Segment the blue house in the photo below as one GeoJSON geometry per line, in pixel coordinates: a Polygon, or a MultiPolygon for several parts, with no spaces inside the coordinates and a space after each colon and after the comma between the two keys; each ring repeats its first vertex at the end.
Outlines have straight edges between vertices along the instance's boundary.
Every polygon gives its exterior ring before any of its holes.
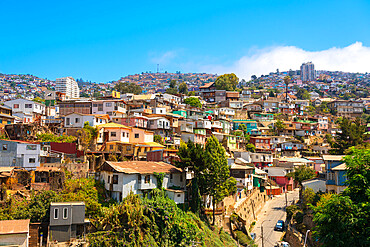
{"type": "Polygon", "coordinates": [[[326,191],[332,193],[340,193],[347,187],[345,184],[346,179],[347,181],[346,174],[346,165],[343,160],[344,156],[340,155],[323,155],[323,159],[325,163],[326,179],[326,191]]]}
{"type": "Polygon", "coordinates": [[[239,125],[243,124],[245,125],[247,129],[247,133],[250,134],[252,130],[257,130],[257,122],[256,120],[242,119],[234,119],[233,121],[232,119],[233,125],[233,130],[237,130],[239,129],[239,125]]]}

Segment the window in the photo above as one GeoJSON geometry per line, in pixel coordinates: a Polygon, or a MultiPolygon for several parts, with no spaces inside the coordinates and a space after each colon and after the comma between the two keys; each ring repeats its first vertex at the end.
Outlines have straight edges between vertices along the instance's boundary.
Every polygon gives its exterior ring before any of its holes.
{"type": "Polygon", "coordinates": [[[32,108],[32,104],[25,104],[25,108],[32,108]]]}
{"type": "Polygon", "coordinates": [[[110,145],[110,150],[113,150],[113,145],[110,145]]]}
{"type": "Polygon", "coordinates": [[[145,183],[150,183],[150,175],[146,175],[145,178],[145,183]]]}
{"type": "Polygon", "coordinates": [[[112,180],[113,185],[114,184],[118,184],[118,175],[113,175],[112,180]]]}
{"type": "Polygon", "coordinates": [[[63,208],[63,219],[67,219],[68,217],[68,208],[63,208]]]}
{"type": "Polygon", "coordinates": [[[131,146],[126,146],[126,151],[131,151],[131,146]]]}
{"type": "Polygon", "coordinates": [[[106,105],[106,107],[111,107],[112,105],[112,103],[111,102],[107,102],[106,105]]]}
{"type": "Polygon", "coordinates": [[[36,150],[37,148],[37,146],[35,145],[27,145],[26,148],[26,150],[36,150]]]}
{"type": "Polygon", "coordinates": [[[79,123],[80,122],[80,118],[76,118],[75,121],[75,123],[79,123]]]}
{"type": "Polygon", "coordinates": [[[7,149],[7,144],[3,144],[2,150],[6,151],[7,149]]]}
{"type": "Polygon", "coordinates": [[[56,208],[54,210],[54,219],[58,219],[59,217],[59,210],[60,209],[56,208]]]}
{"type": "Polygon", "coordinates": [[[126,133],[126,137],[129,137],[129,133],[126,133]]]}
{"type": "Polygon", "coordinates": [[[140,173],[138,176],[138,183],[141,184],[142,177],[140,173]]]}
{"type": "Polygon", "coordinates": [[[19,108],[19,104],[15,104],[14,103],[13,108],[18,109],[19,108]]]}
{"type": "Polygon", "coordinates": [[[110,176],[108,176],[108,183],[110,183],[110,176]]]}
{"type": "Polygon", "coordinates": [[[29,163],[36,163],[36,159],[34,158],[29,158],[29,163]]]}
{"type": "Polygon", "coordinates": [[[110,132],[110,136],[112,137],[116,137],[116,132],[110,132]]]}
{"type": "Polygon", "coordinates": [[[180,182],[183,182],[183,176],[184,175],[180,174],[180,182]]]}
{"type": "Polygon", "coordinates": [[[135,133],[135,138],[139,138],[139,133],[135,133]]]}

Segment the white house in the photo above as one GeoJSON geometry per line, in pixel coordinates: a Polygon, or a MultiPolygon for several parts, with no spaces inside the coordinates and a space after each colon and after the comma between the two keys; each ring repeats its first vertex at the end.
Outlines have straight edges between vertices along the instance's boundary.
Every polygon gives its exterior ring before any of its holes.
{"type": "Polygon", "coordinates": [[[66,115],[64,119],[64,127],[67,128],[83,128],[85,122],[88,122],[90,126],[94,127],[99,125],[108,123],[109,119],[109,115],[97,114],[88,114],[76,113],[72,113],[67,115],[66,115]]]}
{"type": "Polygon", "coordinates": [[[23,122],[30,122],[34,121],[37,116],[41,116],[45,115],[45,112],[46,106],[43,104],[29,100],[18,98],[20,99],[16,99],[4,102],[5,105],[11,108],[14,116],[17,116],[23,119],[23,122]],[[32,120],[31,118],[32,115],[32,120]]]}
{"type": "Polygon", "coordinates": [[[40,144],[31,142],[11,140],[0,140],[0,166],[14,166],[24,168],[28,170],[35,170],[40,164],[40,144]]]}
{"type": "Polygon", "coordinates": [[[120,142],[129,143],[130,139],[130,137],[131,127],[126,126],[124,125],[113,123],[108,123],[106,124],[100,125],[98,126],[99,130],[99,134],[97,139],[97,143],[103,143],[109,141],[109,142],[116,141],[120,142]]]}
{"type": "Polygon", "coordinates": [[[126,105],[124,101],[120,99],[107,99],[105,100],[96,100],[92,101],[92,114],[108,114],[109,116],[124,115],[126,114],[126,105]]]}
{"type": "Polygon", "coordinates": [[[158,174],[162,173],[164,174],[162,187],[167,190],[170,197],[177,203],[184,203],[185,198],[185,194],[184,190],[185,186],[185,172],[178,168],[169,164],[162,162],[136,161],[114,162],[106,161],[102,166],[100,174],[100,180],[104,183],[107,190],[111,197],[120,202],[132,192],[134,194],[146,194],[158,186],[158,174]]]}

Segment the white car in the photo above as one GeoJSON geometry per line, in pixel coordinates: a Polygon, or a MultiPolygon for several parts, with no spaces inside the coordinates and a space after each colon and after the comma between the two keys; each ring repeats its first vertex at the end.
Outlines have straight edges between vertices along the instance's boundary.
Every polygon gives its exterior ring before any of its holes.
{"type": "Polygon", "coordinates": [[[276,243],[275,247],[290,247],[290,244],[287,242],[280,241],[276,243]]]}

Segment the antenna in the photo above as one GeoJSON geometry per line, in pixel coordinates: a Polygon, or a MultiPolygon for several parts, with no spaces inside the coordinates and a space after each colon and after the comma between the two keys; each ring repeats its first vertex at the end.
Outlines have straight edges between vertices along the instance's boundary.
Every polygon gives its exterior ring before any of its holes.
{"type": "Polygon", "coordinates": [[[159,64],[157,64],[157,73],[159,73],[159,64]]]}

